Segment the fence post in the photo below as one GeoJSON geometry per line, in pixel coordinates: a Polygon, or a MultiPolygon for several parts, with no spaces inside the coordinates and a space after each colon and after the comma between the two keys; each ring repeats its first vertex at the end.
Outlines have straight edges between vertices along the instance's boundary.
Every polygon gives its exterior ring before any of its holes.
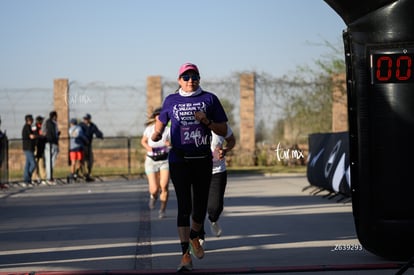
{"type": "Polygon", "coordinates": [[[7,136],[0,131],[0,184],[4,184],[9,182],[8,167],[8,140],[7,136]]]}
{"type": "Polygon", "coordinates": [[[129,137],[127,137],[127,141],[128,155],[128,178],[132,177],[131,176],[131,138],[129,137]]]}
{"type": "Polygon", "coordinates": [[[255,157],[256,153],[255,146],[255,73],[249,74],[242,74],[240,77],[240,150],[241,150],[240,154],[242,157],[242,162],[244,165],[251,166],[255,164],[255,157]]]}
{"type": "Polygon", "coordinates": [[[161,107],[161,106],[163,98],[162,93],[162,85],[161,76],[150,76],[148,77],[147,78],[147,115],[150,116],[156,107],[161,107]]]}
{"type": "MultiPolygon", "coordinates": [[[[61,134],[59,138],[59,153],[55,161],[55,165],[62,164],[67,164],[69,157],[69,137],[68,133],[69,125],[69,111],[70,106],[69,93],[69,80],[64,78],[60,79],[54,79],[54,89],[53,93],[54,105],[54,110],[56,110],[58,115],[57,122],[61,134]]],[[[53,173],[54,168],[51,163],[52,179],[54,179],[53,173]]],[[[52,148],[50,148],[50,152],[52,152],[52,148]]]]}

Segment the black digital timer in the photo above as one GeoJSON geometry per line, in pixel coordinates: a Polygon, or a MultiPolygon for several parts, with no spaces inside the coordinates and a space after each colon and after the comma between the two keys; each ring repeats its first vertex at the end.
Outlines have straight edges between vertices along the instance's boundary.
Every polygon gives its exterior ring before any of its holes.
{"type": "Polygon", "coordinates": [[[388,83],[403,83],[414,82],[413,65],[414,67],[414,47],[409,48],[378,49],[372,50],[371,49],[370,56],[371,84],[388,83]]]}
{"type": "Polygon", "coordinates": [[[340,0],[325,0],[345,21],[347,28],[343,33],[346,67],[346,74],[349,132],[349,146],[352,207],[357,236],[364,249],[382,257],[394,260],[410,260],[410,267],[414,265],[414,182],[412,174],[414,125],[414,23],[412,13],[414,6],[414,0],[362,0],[358,1],[340,0]]]}

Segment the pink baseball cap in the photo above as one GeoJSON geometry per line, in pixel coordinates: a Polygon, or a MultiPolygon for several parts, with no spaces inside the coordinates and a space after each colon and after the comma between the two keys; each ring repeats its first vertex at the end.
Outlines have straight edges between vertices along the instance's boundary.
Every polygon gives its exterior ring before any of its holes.
{"type": "Polygon", "coordinates": [[[189,70],[194,70],[198,75],[199,73],[199,71],[196,65],[191,63],[186,63],[182,65],[179,70],[179,76],[180,76],[184,73],[189,70]]]}

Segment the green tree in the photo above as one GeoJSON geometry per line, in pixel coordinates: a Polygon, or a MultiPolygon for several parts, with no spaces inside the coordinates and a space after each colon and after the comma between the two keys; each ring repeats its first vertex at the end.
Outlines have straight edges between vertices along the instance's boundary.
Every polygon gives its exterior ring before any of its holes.
{"type": "MultiPolygon", "coordinates": [[[[345,74],[345,64],[343,56],[339,56],[343,51],[326,41],[325,45],[330,51],[328,54],[323,56],[315,62],[316,68],[312,69],[310,66],[298,67],[297,72],[294,78],[283,77],[285,79],[279,79],[279,93],[285,100],[283,105],[281,106],[283,115],[283,129],[287,128],[291,130],[290,142],[298,143],[299,142],[306,142],[309,133],[320,132],[330,132],[332,128],[332,93],[335,84],[341,87],[343,83],[334,83],[333,78],[336,74],[345,74]]],[[[280,132],[281,126],[281,121],[278,121],[274,126],[273,132],[280,132]]]]}
{"type": "Polygon", "coordinates": [[[235,126],[234,113],[233,115],[234,108],[234,104],[229,100],[225,98],[221,98],[220,100],[225,111],[228,119],[228,123],[233,126],[232,127],[232,129],[234,124],[235,126]]]}

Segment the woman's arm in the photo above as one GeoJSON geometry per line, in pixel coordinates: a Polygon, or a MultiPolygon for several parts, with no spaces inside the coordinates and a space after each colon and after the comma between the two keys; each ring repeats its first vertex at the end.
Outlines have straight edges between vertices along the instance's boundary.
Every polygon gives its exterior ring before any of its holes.
{"type": "Polygon", "coordinates": [[[219,150],[219,157],[220,159],[224,158],[227,153],[227,152],[231,151],[234,147],[236,143],[235,137],[232,133],[231,135],[226,138],[225,137],[226,144],[223,148],[219,150]]]}
{"type": "Polygon", "coordinates": [[[154,130],[154,133],[152,134],[151,139],[156,142],[157,141],[161,140],[163,132],[164,132],[165,126],[158,118],[157,116],[156,118],[154,130]]]}
{"type": "Polygon", "coordinates": [[[233,134],[232,133],[229,137],[225,138],[226,142],[226,146],[222,149],[225,150],[227,151],[225,152],[231,151],[234,147],[236,143],[236,142],[235,138],[233,134]]]}
{"type": "Polygon", "coordinates": [[[145,148],[147,152],[152,152],[152,148],[149,146],[148,141],[148,137],[144,135],[141,140],[141,145],[145,148]]]}
{"type": "Polygon", "coordinates": [[[199,111],[194,113],[195,117],[195,119],[199,121],[210,129],[215,133],[220,136],[226,136],[227,132],[227,123],[225,122],[220,122],[218,123],[208,119],[205,113],[201,111],[199,111]]]}

